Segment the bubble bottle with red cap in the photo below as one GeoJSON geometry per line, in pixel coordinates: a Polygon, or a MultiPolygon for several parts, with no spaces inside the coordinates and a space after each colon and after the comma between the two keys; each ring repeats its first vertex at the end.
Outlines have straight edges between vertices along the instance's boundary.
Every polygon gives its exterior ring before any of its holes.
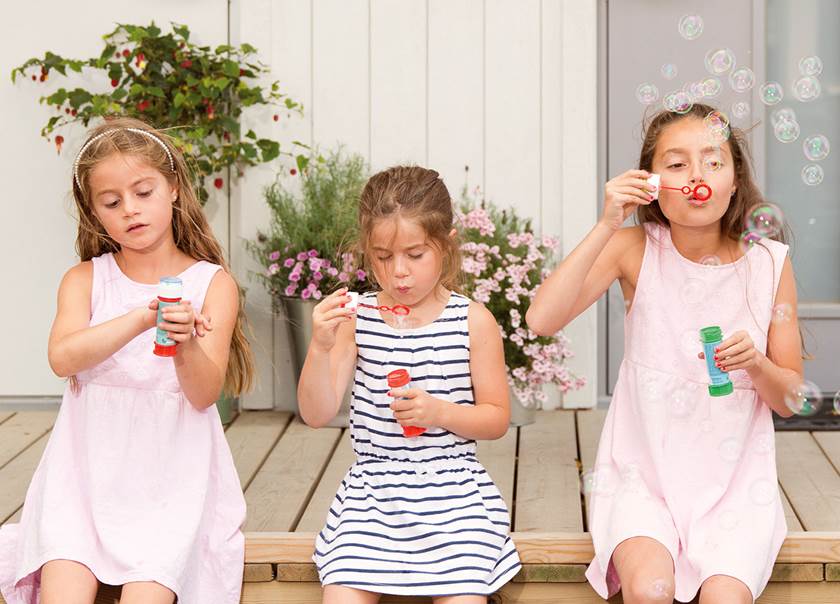
{"type": "MultiPolygon", "coordinates": [[[[158,287],[158,305],[156,325],[164,321],[162,312],[165,307],[175,305],[181,303],[183,285],[182,280],[176,277],[164,277],[160,279],[158,287]]],[[[175,357],[177,350],[177,342],[168,337],[168,333],[157,326],[155,337],[154,350],[154,354],[163,357],[175,357]]]]}
{"type": "MultiPolygon", "coordinates": [[[[395,393],[403,392],[409,389],[410,381],[410,375],[406,369],[398,369],[387,373],[387,381],[389,389],[395,393]]],[[[424,427],[410,426],[402,426],[404,436],[409,438],[418,436],[424,433],[426,429],[424,427]]]]}

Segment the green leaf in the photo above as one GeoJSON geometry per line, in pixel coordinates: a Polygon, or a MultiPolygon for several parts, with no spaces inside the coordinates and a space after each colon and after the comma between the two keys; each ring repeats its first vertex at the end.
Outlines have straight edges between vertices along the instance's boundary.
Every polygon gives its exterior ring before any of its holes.
{"type": "Polygon", "coordinates": [[[129,89],[129,93],[133,96],[137,96],[143,94],[145,91],[145,87],[141,84],[137,83],[133,83],[129,89]]]}
{"type": "Polygon", "coordinates": [[[249,129],[245,136],[247,138],[255,140],[257,139],[257,137],[253,130],[249,129]]]}
{"type": "Polygon", "coordinates": [[[55,92],[51,95],[47,97],[48,104],[59,105],[63,104],[67,98],[67,92],[65,88],[61,88],[55,92]]]}
{"type": "Polygon", "coordinates": [[[226,60],[223,64],[223,71],[228,77],[235,78],[239,76],[239,67],[238,63],[231,60],[226,60]]]}
{"type": "Polygon", "coordinates": [[[251,54],[256,53],[256,48],[246,43],[240,44],[240,48],[244,54],[251,54]]]}
{"type": "Polygon", "coordinates": [[[185,94],[184,96],[181,92],[177,92],[175,96],[173,103],[176,108],[180,108],[182,106],[186,99],[185,94]]]}
{"type": "Polygon", "coordinates": [[[90,102],[92,98],[91,94],[85,90],[80,88],[76,88],[68,94],[70,104],[74,109],[78,109],[82,104],[90,102]]]}
{"type": "Polygon", "coordinates": [[[146,89],[147,93],[153,96],[161,98],[165,98],[165,94],[163,90],[159,87],[155,86],[151,86],[146,89]]]}
{"type": "Polygon", "coordinates": [[[213,85],[220,90],[224,90],[227,87],[231,80],[226,77],[220,77],[213,80],[213,85]]]}

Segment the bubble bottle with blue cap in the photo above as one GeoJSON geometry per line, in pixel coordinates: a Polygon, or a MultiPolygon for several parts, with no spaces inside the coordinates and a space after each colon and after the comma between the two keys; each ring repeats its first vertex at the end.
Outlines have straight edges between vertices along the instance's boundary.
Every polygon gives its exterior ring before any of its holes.
{"type": "Polygon", "coordinates": [[[704,348],[704,355],[708,372],[711,382],[708,387],[710,395],[716,397],[730,395],[733,391],[733,385],[728,374],[716,366],[714,358],[715,354],[715,348],[721,344],[722,340],[722,329],[718,326],[709,326],[700,329],[700,338],[704,348]]]}
{"type": "MultiPolygon", "coordinates": [[[[164,277],[160,279],[158,287],[158,305],[156,325],[164,322],[162,312],[165,307],[175,305],[181,303],[183,285],[182,280],[176,277],[164,277]]],[[[168,337],[168,333],[157,326],[154,347],[154,354],[163,357],[172,357],[176,355],[177,349],[177,342],[168,337]]]]}

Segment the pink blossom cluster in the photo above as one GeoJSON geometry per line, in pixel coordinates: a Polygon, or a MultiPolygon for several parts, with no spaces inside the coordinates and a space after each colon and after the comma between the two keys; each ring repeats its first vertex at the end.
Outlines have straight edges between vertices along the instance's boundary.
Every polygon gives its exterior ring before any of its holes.
{"type": "Polygon", "coordinates": [[[285,296],[319,300],[326,292],[335,287],[357,281],[365,281],[366,271],[353,268],[353,256],[349,253],[342,254],[340,267],[336,266],[328,259],[320,257],[316,249],[295,253],[280,261],[282,254],[276,250],[268,254],[269,265],[265,274],[271,281],[277,294],[285,296]]]}

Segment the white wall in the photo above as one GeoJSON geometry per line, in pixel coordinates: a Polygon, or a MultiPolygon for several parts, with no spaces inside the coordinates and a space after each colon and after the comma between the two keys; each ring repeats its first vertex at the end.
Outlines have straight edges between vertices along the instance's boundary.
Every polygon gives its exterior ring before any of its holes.
{"type": "MultiPolygon", "coordinates": [[[[236,0],[232,5],[232,42],[248,42],[266,51],[263,58],[289,95],[306,106],[304,116],[274,123],[266,112],[248,118],[283,141],[295,139],[328,147],[341,143],[366,157],[374,171],[403,161],[426,165],[440,171],[453,195],[464,185],[464,165],[469,165],[470,186],[481,185],[489,199],[532,217],[538,230],[562,237],[566,254],[596,221],[596,2],[565,0],[236,0]]],[[[268,297],[253,281],[248,296],[248,311],[255,330],[254,344],[260,352],[260,379],[257,391],[245,398],[245,406],[295,408],[294,381],[284,334],[272,322],[268,297]]],[[[577,357],[570,362],[575,371],[590,378],[591,386],[567,396],[565,406],[591,406],[596,400],[596,324],[594,307],[566,330],[577,357]]],[[[268,214],[261,197],[262,188],[271,181],[276,171],[264,168],[250,171],[233,196],[232,232],[253,239],[257,228],[267,223],[268,214]]],[[[258,267],[236,244],[231,251],[235,268],[241,276],[258,267]]]]}
{"type": "MultiPolygon", "coordinates": [[[[73,204],[70,191],[73,158],[84,138],[84,128],[62,133],[67,140],[60,156],[53,145],[40,137],[40,130],[54,112],[37,101],[40,96],[68,83],[62,78],[52,78],[43,84],[21,79],[14,86],[9,78],[12,69],[34,56],[42,57],[47,49],[65,57],[86,58],[99,55],[103,47],[101,35],[114,29],[116,22],[146,24],[153,19],[163,27],[171,21],[188,24],[195,38],[210,45],[227,42],[227,0],[148,0],[141,2],[125,0],[75,0],[71,2],[37,1],[4,3],[0,25],[0,113],[2,140],[0,147],[0,172],[3,184],[3,212],[0,230],[0,262],[4,295],[0,296],[0,316],[4,316],[4,346],[0,347],[0,401],[59,395],[64,383],[53,375],[47,363],[47,339],[54,315],[57,287],[64,272],[78,261],[74,249],[76,227],[70,211],[73,204]]],[[[216,232],[227,242],[227,205],[216,200],[208,207],[216,232]]]]}
{"type": "MultiPolygon", "coordinates": [[[[481,185],[489,199],[529,215],[542,232],[562,236],[564,253],[580,240],[596,219],[596,1],[586,0],[230,0],[230,36],[233,43],[249,42],[257,47],[286,92],[305,107],[304,117],[272,121],[272,111],[250,111],[246,121],[285,144],[294,139],[328,148],[341,143],[365,156],[375,170],[400,162],[420,163],[439,170],[455,195],[464,183],[464,165],[470,165],[470,185],[481,185]]],[[[68,213],[72,155],[83,139],[82,130],[66,135],[65,151],[60,157],[37,133],[51,114],[36,102],[45,86],[24,81],[12,87],[7,75],[14,66],[48,49],[70,57],[89,57],[101,51],[100,36],[119,22],[187,23],[200,43],[219,44],[227,39],[228,9],[226,0],[156,0],[145,2],[82,0],[70,4],[34,2],[6,7],[0,38],[0,107],[6,144],[0,147],[7,207],[0,240],[4,283],[17,285],[17,297],[0,297],[8,342],[17,343],[0,351],[0,399],[60,394],[63,384],[48,371],[45,342],[54,313],[56,287],[64,271],[74,263],[75,227],[68,213]]],[[[268,221],[262,190],[280,166],[252,168],[234,188],[229,208],[224,199],[213,199],[207,209],[218,237],[229,246],[233,269],[248,288],[248,311],[259,368],[258,388],[243,403],[250,408],[295,408],[293,377],[283,334],[275,334],[267,295],[247,274],[257,267],[240,245],[268,221]]],[[[568,396],[565,405],[589,406],[596,400],[595,312],[592,308],[567,329],[576,357],[571,363],[575,371],[590,378],[591,386],[568,396]]]]}

